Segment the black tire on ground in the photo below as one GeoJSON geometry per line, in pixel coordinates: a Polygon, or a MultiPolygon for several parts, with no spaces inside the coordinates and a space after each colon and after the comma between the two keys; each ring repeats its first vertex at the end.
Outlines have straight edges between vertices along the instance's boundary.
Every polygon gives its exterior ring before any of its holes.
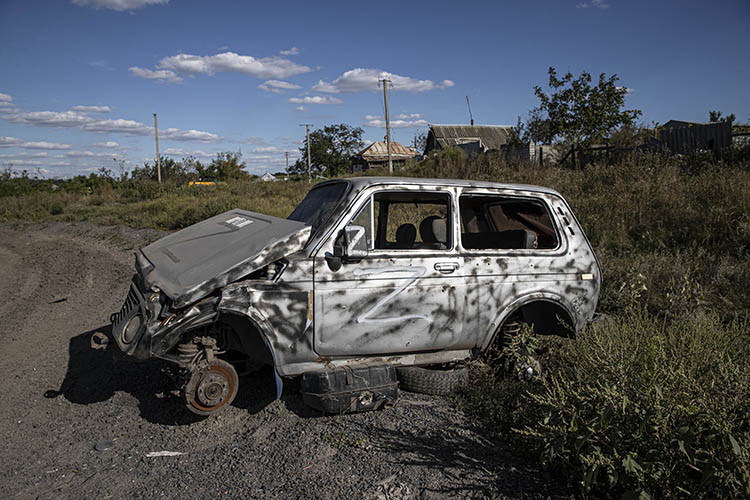
{"type": "Polygon", "coordinates": [[[446,395],[467,384],[469,377],[468,369],[465,367],[461,367],[449,369],[430,369],[417,366],[405,366],[396,368],[400,388],[407,391],[426,394],[437,395],[446,395]]]}

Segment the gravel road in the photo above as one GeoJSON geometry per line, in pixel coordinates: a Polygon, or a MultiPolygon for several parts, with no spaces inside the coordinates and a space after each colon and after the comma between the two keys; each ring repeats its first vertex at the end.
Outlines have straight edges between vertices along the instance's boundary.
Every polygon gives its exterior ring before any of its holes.
{"type": "Polygon", "coordinates": [[[75,224],[20,226],[0,225],[0,393],[0,441],[5,449],[0,458],[0,496],[7,498],[338,498],[558,498],[563,490],[533,464],[524,463],[506,444],[485,439],[480,428],[441,398],[404,393],[396,406],[381,411],[355,415],[324,417],[306,408],[292,388],[281,399],[274,402],[270,370],[242,380],[239,396],[230,408],[204,420],[191,415],[170,391],[172,385],[159,362],[137,363],[119,360],[112,352],[91,350],[89,344],[92,332],[108,332],[108,314],[118,310],[126,294],[133,267],[132,250],[160,237],[157,231],[75,224]],[[154,452],[176,452],[170,456],[148,456],[154,452]]]}

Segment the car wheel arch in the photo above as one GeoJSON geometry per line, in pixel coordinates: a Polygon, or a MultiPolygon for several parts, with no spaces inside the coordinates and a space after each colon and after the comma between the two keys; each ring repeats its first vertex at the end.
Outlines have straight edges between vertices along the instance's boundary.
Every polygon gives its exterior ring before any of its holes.
{"type": "Polygon", "coordinates": [[[228,323],[234,330],[239,339],[241,345],[245,346],[248,344],[242,340],[244,335],[257,335],[263,342],[271,359],[276,386],[276,398],[279,399],[281,395],[283,384],[277,369],[280,363],[277,351],[273,348],[273,344],[271,340],[273,337],[273,329],[266,319],[256,310],[251,307],[237,308],[224,304],[220,308],[220,320],[228,320],[228,323]]]}
{"type": "MultiPolygon", "coordinates": [[[[572,305],[561,296],[553,293],[545,292],[537,292],[518,298],[504,308],[500,312],[492,322],[485,337],[485,341],[480,347],[480,351],[485,351],[494,343],[507,321],[528,310],[535,306],[539,306],[553,309],[556,308],[563,314],[563,323],[568,323],[573,329],[572,333],[568,328],[565,332],[568,336],[578,330],[579,319],[578,315],[574,313],[574,309],[572,305]]],[[[558,321],[561,326],[563,325],[558,321]]]]}

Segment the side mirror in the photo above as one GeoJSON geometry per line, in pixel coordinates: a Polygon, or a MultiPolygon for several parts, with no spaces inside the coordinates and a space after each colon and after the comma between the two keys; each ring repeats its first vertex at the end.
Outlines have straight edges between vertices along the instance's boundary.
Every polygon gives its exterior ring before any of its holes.
{"type": "Polygon", "coordinates": [[[361,226],[349,225],[344,228],[343,235],[343,259],[347,262],[355,262],[367,257],[368,253],[366,233],[365,228],[361,226]]]}
{"type": "Polygon", "coordinates": [[[365,228],[361,226],[349,225],[344,228],[339,235],[333,249],[333,255],[326,255],[326,260],[332,270],[336,271],[340,268],[342,263],[357,262],[364,258],[368,255],[367,241],[365,228]]]}

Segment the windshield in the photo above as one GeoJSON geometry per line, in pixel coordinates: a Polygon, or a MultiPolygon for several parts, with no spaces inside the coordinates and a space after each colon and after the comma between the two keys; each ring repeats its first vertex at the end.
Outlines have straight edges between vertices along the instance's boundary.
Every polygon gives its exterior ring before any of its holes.
{"type": "Polygon", "coordinates": [[[303,200],[288,217],[288,219],[305,223],[313,226],[313,232],[317,230],[329,217],[336,206],[346,192],[347,182],[336,182],[338,183],[326,184],[312,189],[303,200]]]}

